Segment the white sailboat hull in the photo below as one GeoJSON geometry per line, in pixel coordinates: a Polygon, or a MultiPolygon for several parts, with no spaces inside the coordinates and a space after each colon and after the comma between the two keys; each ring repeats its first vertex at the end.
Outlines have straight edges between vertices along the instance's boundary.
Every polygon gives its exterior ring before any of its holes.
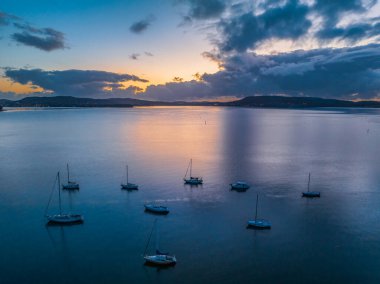
{"type": "Polygon", "coordinates": [[[59,214],[55,215],[51,215],[47,216],[48,224],[59,224],[63,225],[74,224],[79,224],[84,222],[84,219],[82,215],[78,214],[59,214]]]}
{"type": "Polygon", "coordinates": [[[270,229],[271,227],[271,223],[269,221],[262,219],[258,219],[256,220],[252,220],[248,221],[248,227],[252,228],[261,229],[270,229]]]}
{"type": "Polygon", "coordinates": [[[235,182],[237,183],[230,184],[231,188],[231,190],[241,191],[245,191],[249,189],[250,187],[247,183],[243,182],[235,182]]]}
{"type": "Polygon", "coordinates": [[[148,204],[144,205],[146,211],[151,212],[157,214],[167,214],[169,213],[169,209],[167,207],[163,206],[159,206],[151,204],[148,204]]]}

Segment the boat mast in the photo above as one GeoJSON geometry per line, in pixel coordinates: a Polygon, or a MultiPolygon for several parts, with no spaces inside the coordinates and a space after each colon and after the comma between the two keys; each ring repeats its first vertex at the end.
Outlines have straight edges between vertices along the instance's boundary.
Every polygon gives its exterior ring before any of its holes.
{"type": "Polygon", "coordinates": [[[190,179],[192,176],[192,158],[190,161],[190,179]]]}
{"type": "Polygon", "coordinates": [[[309,193],[310,181],[310,175],[311,175],[309,171],[308,182],[308,191],[309,193]]]}
{"type": "Polygon", "coordinates": [[[58,183],[59,199],[59,211],[60,215],[62,215],[61,202],[61,185],[60,178],[60,174],[58,171],[57,175],[58,183]]]}
{"type": "Polygon", "coordinates": [[[189,171],[190,165],[191,163],[191,159],[190,161],[187,168],[184,178],[185,179],[186,179],[188,171],[189,171]]]}
{"type": "Polygon", "coordinates": [[[152,234],[155,227],[155,225],[157,221],[157,219],[155,219],[155,221],[149,236],[148,239],[143,255],[145,256],[149,245],[152,234]]]}
{"type": "Polygon", "coordinates": [[[69,166],[67,162],[67,179],[69,184],[70,179],[69,176],[69,166]]]}
{"type": "Polygon", "coordinates": [[[257,195],[256,204],[255,217],[255,223],[257,219],[257,215],[258,201],[258,193],[257,195]]]}
{"type": "Polygon", "coordinates": [[[128,185],[128,164],[126,167],[126,171],[127,183],[128,185]]]}
{"type": "Polygon", "coordinates": [[[159,250],[159,228],[158,223],[156,218],[156,238],[155,242],[156,240],[155,246],[156,250],[156,254],[158,254],[159,250]]]}

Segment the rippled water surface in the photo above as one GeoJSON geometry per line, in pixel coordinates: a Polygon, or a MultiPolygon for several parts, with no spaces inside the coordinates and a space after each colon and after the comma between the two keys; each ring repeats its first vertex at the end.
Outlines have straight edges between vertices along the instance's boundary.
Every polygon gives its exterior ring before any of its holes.
{"type": "MultiPolygon", "coordinates": [[[[287,110],[202,107],[159,107],[161,108],[10,110],[0,113],[0,283],[339,283],[380,283],[380,111],[339,109],[319,110],[287,110]],[[81,185],[80,192],[62,192],[62,199],[64,211],[81,212],[85,218],[85,224],[68,227],[46,227],[44,215],[57,170],[65,179],[67,161],[71,166],[72,175],[81,185]],[[144,266],[142,256],[155,217],[160,221],[160,247],[176,255],[178,262],[174,268],[160,269],[144,266]],[[259,197],[258,216],[272,221],[272,229],[268,231],[246,230],[246,222],[254,217],[256,193],[259,197]],[[191,157],[193,161],[193,173],[204,177],[204,186],[192,187],[183,185],[182,180],[191,157]],[[147,201],[169,206],[170,215],[157,217],[143,212],[143,205],[147,201]],[[120,182],[125,179],[125,166],[128,162],[130,181],[140,184],[140,191],[127,192],[120,189],[120,182]],[[311,189],[321,191],[321,199],[308,200],[301,198],[301,192],[306,189],[308,172],[311,172],[311,189]],[[237,180],[244,180],[251,184],[251,189],[244,193],[230,192],[228,184],[237,180]]],[[[57,213],[57,194],[55,194],[47,213],[57,213]]]]}

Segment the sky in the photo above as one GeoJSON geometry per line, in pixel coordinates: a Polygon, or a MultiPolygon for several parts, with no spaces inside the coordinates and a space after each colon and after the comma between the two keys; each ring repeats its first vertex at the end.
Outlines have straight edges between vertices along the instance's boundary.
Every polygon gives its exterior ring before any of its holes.
{"type": "Polygon", "coordinates": [[[171,101],[229,100],[258,95],[306,96],[354,100],[380,99],[380,3],[376,0],[260,0],[256,1],[222,0],[84,0],[77,1],[57,0],[1,0],[0,5],[0,98],[19,99],[29,96],[67,96],[101,98],[130,98],[171,101]]]}

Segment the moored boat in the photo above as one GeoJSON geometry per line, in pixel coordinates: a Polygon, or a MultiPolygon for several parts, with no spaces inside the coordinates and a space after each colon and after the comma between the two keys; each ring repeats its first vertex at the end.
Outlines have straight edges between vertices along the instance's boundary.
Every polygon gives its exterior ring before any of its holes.
{"type": "Polygon", "coordinates": [[[143,257],[146,263],[146,264],[158,266],[172,266],[176,264],[177,260],[175,256],[170,254],[166,252],[165,253],[160,251],[159,246],[159,235],[157,219],[156,219],[153,226],[152,230],[148,238],[147,244],[144,252],[143,257]],[[149,255],[146,253],[148,249],[152,234],[154,230],[155,228],[156,230],[155,234],[156,236],[155,246],[156,246],[155,254],[149,255]]]}
{"type": "Polygon", "coordinates": [[[312,198],[319,197],[320,197],[320,192],[314,191],[310,191],[310,179],[311,175],[309,172],[308,181],[308,187],[306,192],[302,192],[302,197],[312,198]]]}
{"type": "Polygon", "coordinates": [[[231,188],[231,190],[235,190],[240,192],[248,190],[251,187],[245,182],[241,181],[237,181],[237,182],[230,184],[231,188]]]}
{"type": "MultiPolygon", "coordinates": [[[[58,172],[57,174],[56,181],[55,181],[58,185],[59,208],[59,214],[50,215],[46,215],[48,225],[65,225],[80,224],[84,222],[84,218],[81,214],[63,213],[62,214],[61,193],[60,173],[58,172]]],[[[50,197],[49,203],[47,207],[47,210],[50,204],[51,199],[50,197]]],[[[54,191],[54,186],[53,189],[54,191]]]]}
{"type": "Polygon", "coordinates": [[[126,183],[121,183],[121,189],[130,190],[138,190],[138,185],[133,183],[130,183],[128,179],[129,176],[128,171],[129,173],[128,168],[128,164],[126,167],[126,183]]]}
{"type": "Polygon", "coordinates": [[[62,185],[62,189],[69,190],[79,190],[80,188],[78,183],[74,181],[71,181],[70,178],[69,164],[67,164],[67,183],[62,185]]]}
{"type": "Polygon", "coordinates": [[[263,219],[259,219],[257,218],[258,204],[258,193],[257,195],[256,202],[255,219],[253,220],[249,220],[247,223],[248,228],[259,229],[270,229],[271,227],[271,222],[270,222],[267,220],[263,219]]]}
{"type": "Polygon", "coordinates": [[[69,224],[82,223],[84,220],[82,215],[78,214],[56,214],[58,215],[53,215],[47,216],[48,222],[50,224],[69,224]]]}
{"type": "Polygon", "coordinates": [[[169,207],[157,205],[151,204],[145,204],[144,207],[145,207],[145,211],[157,214],[160,214],[165,215],[169,213],[170,212],[168,208],[169,207]]]}
{"type": "Polygon", "coordinates": [[[196,185],[204,184],[203,183],[203,179],[202,177],[198,177],[192,176],[192,159],[190,159],[190,161],[184,177],[183,179],[185,184],[196,185]],[[187,175],[189,171],[189,176],[187,176],[187,175]]]}

